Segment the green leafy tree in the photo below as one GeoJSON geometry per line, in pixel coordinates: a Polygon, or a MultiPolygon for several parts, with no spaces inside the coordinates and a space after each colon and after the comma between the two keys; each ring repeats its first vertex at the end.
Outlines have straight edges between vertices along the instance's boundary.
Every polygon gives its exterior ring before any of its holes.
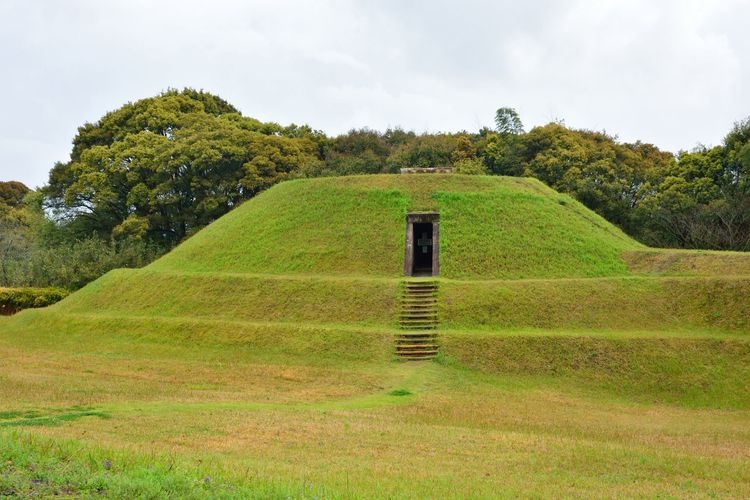
{"type": "Polygon", "coordinates": [[[646,200],[650,217],[644,221],[644,227],[651,232],[650,243],[691,248],[702,248],[736,250],[750,250],[750,195],[747,184],[747,169],[743,161],[743,152],[750,140],[741,127],[736,126],[725,140],[724,145],[711,148],[699,148],[691,152],[682,152],[656,189],[646,200]]]}
{"type": "Polygon", "coordinates": [[[324,161],[319,172],[309,173],[313,175],[343,175],[380,173],[386,171],[386,162],[391,150],[391,146],[387,141],[384,134],[366,128],[364,129],[354,129],[345,134],[335,137],[329,141],[329,146],[326,150],[324,161]]]}
{"type": "Polygon", "coordinates": [[[654,146],[639,143],[628,145],[619,144],[611,137],[603,133],[581,130],[572,130],[558,123],[552,123],[532,130],[522,136],[523,146],[520,150],[525,175],[538,178],[555,189],[571,194],[588,207],[634,234],[637,230],[638,220],[644,215],[637,210],[659,182],[664,170],[675,162],[670,154],[658,151],[654,146]]]}
{"type": "Polygon", "coordinates": [[[402,168],[441,168],[453,166],[453,154],[459,144],[459,135],[451,134],[440,134],[426,135],[417,136],[395,148],[387,160],[388,171],[396,173],[402,168]]]}
{"type": "Polygon", "coordinates": [[[519,115],[513,108],[506,107],[497,108],[495,115],[495,119],[496,131],[500,134],[510,134],[515,135],[522,134],[524,131],[523,125],[519,115]]]}
{"type": "Polygon", "coordinates": [[[22,206],[24,198],[31,190],[21,182],[15,181],[0,181],[0,218],[5,213],[9,212],[10,210],[22,206]]]}
{"type": "Polygon", "coordinates": [[[452,154],[452,161],[455,173],[470,175],[486,175],[489,173],[483,160],[477,156],[477,149],[467,134],[458,135],[456,146],[452,154]]]}
{"type": "Polygon", "coordinates": [[[523,137],[515,134],[499,134],[491,132],[485,135],[482,140],[481,153],[488,170],[497,175],[520,176],[524,174],[524,144],[523,137]]]}
{"type": "Polygon", "coordinates": [[[77,235],[84,236],[94,233],[104,237],[143,239],[169,246],[221,216],[241,201],[276,183],[298,174],[318,162],[320,137],[308,127],[291,126],[286,128],[242,116],[224,100],[206,93],[188,89],[181,92],[169,91],[158,96],[127,104],[118,110],[107,114],[98,123],[81,126],[75,140],[70,162],[56,164],[44,189],[48,203],[77,235]]]}

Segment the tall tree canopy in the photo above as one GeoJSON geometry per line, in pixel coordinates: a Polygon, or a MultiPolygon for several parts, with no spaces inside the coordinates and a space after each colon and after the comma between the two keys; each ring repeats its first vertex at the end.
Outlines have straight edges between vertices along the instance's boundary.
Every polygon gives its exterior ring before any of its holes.
{"type": "Polygon", "coordinates": [[[662,236],[661,244],[693,248],[707,248],[741,250],[750,250],[750,118],[736,124],[724,140],[722,145],[711,148],[702,147],[690,152],[682,152],[675,163],[665,170],[662,180],[647,200],[649,205],[643,227],[662,236]]]}
{"type": "Polygon", "coordinates": [[[171,90],[154,97],[127,104],[116,111],[108,113],[98,122],[80,127],[74,140],[70,161],[56,164],[50,174],[49,183],[43,190],[51,207],[80,233],[148,240],[172,244],[224,214],[239,202],[319,161],[319,135],[305,127],[282,127],[274,123],[264,123],[243,116],[224,100],[207,93],[187,89],[180,92],[171,90]]]}
{"type": "Polygon", "coordinates": [[[496,131],[500,134],[515,134],[513,135],[523,134],[524,130],[522,122],[518,114],[515,109],[508,107],[502,107],[496,110],[495,117],[496,131]]]}
{"type": "Polygon", "coordinates": [[[26,185],[18,181],[0,181],[0,215],[10,209],[18,207],[22,205],[24,197],[31,191],[26,185]]]}

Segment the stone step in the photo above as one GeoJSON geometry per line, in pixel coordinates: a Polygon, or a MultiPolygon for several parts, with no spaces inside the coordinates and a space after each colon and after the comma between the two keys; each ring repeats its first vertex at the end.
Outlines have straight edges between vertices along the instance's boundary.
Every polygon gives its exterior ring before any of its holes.
{"type": "Polygon", "coordinates": [[[414,361],[434,359],[438,352],[438,346],[436,330],[438,326],[438,283],[434,281],[405,281],[400,298],[399,323],[402,333],[396,334],[394,341],[398,357],[404,360],[414,361]]]}
{"type": "Polygon", "coordinates": [[[436,356],[436,354],[429,353],[431,354],[408,355],[408,356],[403,355],[399,355],[400,358],[405,361],[425,361],[434,359],[436,356]]]}
{"type": "Polygon", "coordinates": [[[399,353],[405,352],[409,352],[409,353],[417,351],[428,351],[437,352],[439,346],[435,345],[398,345],[396,348],[399,353]]]}

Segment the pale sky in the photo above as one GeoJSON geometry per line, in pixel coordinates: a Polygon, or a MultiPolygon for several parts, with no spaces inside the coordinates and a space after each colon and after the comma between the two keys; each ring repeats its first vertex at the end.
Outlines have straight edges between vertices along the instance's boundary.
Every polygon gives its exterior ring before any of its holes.
{"type": "Polygon", "coordinates": [[[32,187],[43,185],[54,162],[67,160],[77,127],[125,104],[172,88],[193,87],[220,95],[250,117],[282,123],[306,123],[331,135],[366,126],[380,130],[395,126],[418,132],[473,130],[492,125],[495,108],[507,106],[517,109],[527,129],[559,119],[572,127],[605,131],[624,141],[643,140],[670,151],[719,144],[734,122],[750,116],[750,0],[673,0],[422,1],[42,0],[0,0],[0,91],[5,103],[0,116],[0,180],[19,180],[32,187]]]}

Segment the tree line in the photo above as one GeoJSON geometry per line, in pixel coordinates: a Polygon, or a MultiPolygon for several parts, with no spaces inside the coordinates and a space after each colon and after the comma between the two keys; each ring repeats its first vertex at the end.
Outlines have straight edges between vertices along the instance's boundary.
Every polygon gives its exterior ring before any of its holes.
{"type": "Polygon", "coordinates": [[[306,125],[284,126],[247,117],[220,97],[199,90],[173,90],[126,105],[78,128],[68,162],[54,164],[47,184],[35,192],[15,181],[0,183],[0,285],[19,285],[79,287],[111,268],[142,266],[240,203],[277,183],[290,178],[383,173],[395,173],[405,167],[452,167],[456,173],[536,177],[557,190],[568,193],[639,240],[652,246],[736,250],[750,250],[750,118],[735,124],[719,146],[672,154],[645,142],[623,143],[603,132],[571,129],[558,121],[526,131],[513,108],[499,108],[495,115],[495,127],[472,132],[419,134],[397,128],[380,131],[362,128],[332,138],[306,125]]]}

